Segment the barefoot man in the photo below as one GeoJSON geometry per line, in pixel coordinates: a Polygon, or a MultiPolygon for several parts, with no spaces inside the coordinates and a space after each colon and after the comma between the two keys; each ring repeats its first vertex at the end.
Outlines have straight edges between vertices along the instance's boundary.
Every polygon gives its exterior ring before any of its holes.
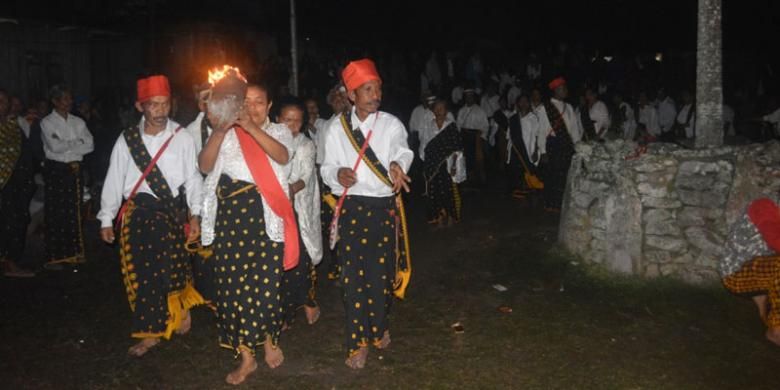
{"type": "Polygon", "coordinates": [[[117,218],[120,226],[119,241],[121,268],[133,317],[131,337],[141,340],[129,349],[129,354],[140,357],[160,342],[161,338],[169,339],[174,331],[180,334],[187,333],[191,324],[189,310],[192,306],[203,303],[203,299],[193,286],[189,258],[184,250],[184,221],[188,212],[179,209],[182,185],[185,189],[189,212],[190,237],[199,236],[199,218],[202,200],[202,178],[198,170],[194,139],[178,125],[168,118],[170,107],[170,89],[166,76],[156,75],[138,81],[138,98],[135,107],[144,115],[137,126],[125,130],[115,143],[101,196],[101,209],[97,217],[101,222],[101,239],[111,245],[116,239],[111,220],[117,218]],[[141,177],[159,153],[159,158],[146,176],[141,177]],[[127,201],[123,215],[117,215],[124,197],[127,201]]]}
{"type": "Polygon", "coordinates": [[[719,268],[724,286],[733,293],[751,295],[758,308],[759,315],[767,326],[766,337],[770,341],[780,346],[780,254],[780,209],[774,201],[766,198],[762,198],[754,201],[748,206],[746,212],[732,225],[725,244],[723,257],[719,268]]]}
{"type": "Polygon", "coordinates": [[[397,195],[402,188],[408,192],[410,180],[406,173],[413,159],[413,152],[408,148],[404,126],[395,116],[379,111],[382,95],[382,82],[372,60],[364,59],[349,63],[341,74],[349,97],[355,108],[330,123],[325,140],[326,153],[321,169],[322,178],[336,196],[346,196],[341,210],[338,230],[341,237],[338,249],[339,263],[342,267],[341,278],[346,316],[346,343],[349,354],[345,364],[354,369],[363,368],[367,359],[369,342],[378,348],[386,348],[390,342],[388,315],[393,293],[401,298],[408,279],[398,277],[410,273],[403,204],[397,195]],[[370,131],[371,137],[358,170],[352,169],[370,131]],[[399,272],[399,268],[405,268],[407,273],[399,272]]]}

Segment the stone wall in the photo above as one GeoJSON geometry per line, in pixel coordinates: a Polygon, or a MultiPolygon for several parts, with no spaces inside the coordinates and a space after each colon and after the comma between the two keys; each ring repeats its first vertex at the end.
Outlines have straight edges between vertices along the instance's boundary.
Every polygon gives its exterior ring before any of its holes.
{"type": "Polygon", "coordinates": [[[568,250],[589,262],[601,264],[614,271],[651,277],[673,275],[695,283],[718,278],[717,263],[729,225],[737,218],[750,200],[761,196],[777,194],[780,189],[780,142],[699,150],[688,150],[672,144],[651,144],[646,153],[636,157],[636,143],[617,140],[604,143],[578,144],[569,174],[560,223],[559,240],[568,250]]]}

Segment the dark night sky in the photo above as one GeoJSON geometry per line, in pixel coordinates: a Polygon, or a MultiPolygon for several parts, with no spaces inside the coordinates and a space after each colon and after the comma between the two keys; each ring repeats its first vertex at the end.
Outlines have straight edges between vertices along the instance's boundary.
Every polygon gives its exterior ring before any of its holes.
{"type": "MultiPolygon", "coordinates": [[[[469,2],[411,1],[297,1],[300,34],[333,45],[346,44],[370,47],[375,40],[397,47],[456,47],[465,40],[494,40],[512,47],[547,47],[561,40],[607,50],[630,50],[655,51],[663,49],[692,49],[695,42],[696,0],[666,0],[644,1],[622,0],[560,1],[473,1],[469,2]]],[[[2,16],[95,27],[122,32],[133,32],[168,23],[200,21],[242,25],[267,32],[285,39],[289,32],[288,2],[284,0],[197,0],[193,1],[133,0],[84,0],[62,1],[13,0],[0,10],[2,16]]],[[[726,48],[764,49],[768,38],[777,36],[780,19],[780,4],[770,0],[739,1],[724,0],[724,40],[726,48]]]]}

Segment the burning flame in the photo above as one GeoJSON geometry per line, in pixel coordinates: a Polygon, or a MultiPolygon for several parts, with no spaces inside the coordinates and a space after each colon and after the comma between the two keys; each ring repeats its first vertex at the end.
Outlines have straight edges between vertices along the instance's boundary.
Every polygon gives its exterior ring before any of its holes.
{"type": "Polygon", "coordinates": [[[245,78],[240,72],[239,68],[228,65],[223,65],[222,68],[216,67],[208,71],[208,81],[210,85],[214,86],[220,80],[228,75],[232,70],[237,77],[246,82],[245,78]]]}

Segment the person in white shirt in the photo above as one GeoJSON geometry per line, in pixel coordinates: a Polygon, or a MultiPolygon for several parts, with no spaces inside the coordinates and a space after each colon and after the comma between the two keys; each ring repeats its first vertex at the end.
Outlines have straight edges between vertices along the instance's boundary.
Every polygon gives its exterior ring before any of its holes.
{"type": "Polygon", "coordinates": [[[196,85],[193,88],[199,112],[195,120],[186,127],[186,131],[190,134],[195,143],[196,149],[196,154],[199,154],[203,147],[206,143],[213,130],[210,125],[206,114],[207,106],[207,101],[210,93],[209,84],[205,83],[196,85]]]}
{"type": "Polygon", "coordinates": [[[404,126],[395,116],[379,110],[382,97],[382,81],[371,59],[362,59],[348,63],[341,74],[349,97],[354,104],[353,110],[331,123],[326,140],[327,153],[321,168],[322,178],[335,194],[344,199],[336,231],[330,231],[333,237],[340,235],[338,256],[342,267],[341,277],[346,317],[345,335],[348,357],[345,362],[350,368],[359,369],[365,367],[369,343],[382,350],[390,344],[389,322],[387,317],[393,294],[402,298],[410,273],[406,229],[400,190],[409,191],[410,178],[406,174],[413,160],[414,153],[408,148],[404,126]],[[368,146],[356,170],[353,169],[364,144],[368,146]]]}
{"type": "Polygon", "coordinates": [[[314,144],[316,149],[319,138],[319,131],[323,129],[328,121],[320,117],[320,109],[317,100],[313,98],[306,98],[304,102],[308,119],[306,125],[310,139],[314,144]]]}
{"type": "Polygon", "coordinates": [[[48,260],[45,267],[54,270],[62,268],[61,264],[76,264],[85,262],[82,229],[82,205],[83,193],[82,162],[85,155],[91,153],[94,147],[93,138],[82,119],[70,114],[74,102],[70,90],[61,84],[52,87],[49,94],[54,110],[41,121],[41,135],[45,157],[44,169],[45,191],[45,238],[48,260]]]}
{"type": "Polygon", "coordinates": [[[538,175],[537,168],[538,160],[537,145],[536,141],[540,130],[540,122],[538,113],[531,108],[529,97],[522,94],[515,103],[516,113],[509,120],[508,146],[506,163],[508,167],[508,187],[512,192],[512,196],[521,200],[532,188],[526,180],[526,173],[536,176],[538,175]]]}
{"type": "Polygon", "coordinates": [[[683,129],[685,138],[692,139],[695,135],[695,125],[696,121],[695,114],[696,108],[694,103],[692,94],[686,90],[682,92],[683,107],[680,110],[676,118],[676,123],[683,129]]]}
{"type": "Polygon", "coordinates": [[[767,114],[759,118],[761,121],[769,123],[772,127],[773,132],[773,136],[780,135],[780,108],[777,109],[768,114],[767,114]]]}
{"type": "Polygon", "coordinates": [[[489,123],[487,114],[481,106],[477,104],[477,97],[474,89],[466,89],[464,91],[465,105],[458,111],[457,118],[457,125],[461,132],[463,139],[464,153],[467,165],[467,172],[469,176],[469,181],[485,184],[486,180],[485,163],[485,142],[487,141],[489,129],[489,123]]]}
{"type": "MultiPolygon", "coordinates": [[[[410,116],[409,123],[409,132],[408,143],[413,150],[415,149],[422,148],[423,129],[434,116],[431,110],[433,102],[436,100],[436,96],[427,91],[422,92],[422,102],[414,108],[410,116]]],[[[423,158],[421,154],[419,158],[423,158]]]]}
{"type": "Polygon", "coordinates": [[[284,272],[281,288],[282,304],[284,311],[284,320],[283,329],[290,327],[294,322],[298,309],[303,307],[309,325],[315,324],[320,315],[320,309],[316,301],[316,273],[315,266],[319,264],[322,258],[322,229],[320,221],[320,199],[315,162],[316,149],[312,141],[302,130],[304,119],[304,106],[294,99],[281,103],[277,119],[277,123],[286,125],[293,137],[291,167],[288,182],[290,192],[297,218],[301,248],[298,266],[284,272]]]}
{"type": "Polygon", "coordinates": [[[299,236],[293,208],[289,196],[290,157],[292,157],[292,135],[285,125],[271,122],[268,115],[273,103],[265,86],[256,84],[244,85],[245,97],[238,86],[234,94],[224,92],[224,96],[244,97],[238,119],[218,107],[231,100],[218,98],[219,81],[209,101],[210,122],[214,125],[214,131],[199,157],[199,167],[207,176],[204,185],[203,245],[212,245],[214,249],[213,261],[217,283],[217,296],[216,303],[220,344],[242,357],[238,367],[227,375],[226,382],[235,385],[243,382],[258,367],[253,352],[262,346],[265,362],[271,370],[279,367],[285,360],[279,344],[283,311],[280,293],[283,271],[295,268],[299,260],[299,236]],[[241,296],[234,295],[236,290],[245,291],[241,296]]]}
{"type": "Polygon", "coordinates": [[[31,123],[26,117],[22,115],[24,110],[24,106],[20,98],[14,95],[11,99],[11,109],[10,116],[16,119],[26,138],[30,138],[31,123]]]}
{"type": "Polygon", "coordinates": [[[568,90],[565,79],[560,77],[551,81],[548,85],[554,96],[539,107],[540,130],[537,140],[537,145],[544,174],[544,199],[546,211],[559,212],[563,200],[568,172],[574,152],[574,145],[581,140],[583,132],[580,121],[571,105],[564,100],[568,97],[568,90]]]}
{"type": "Polygon", "coordinates": [[[638,123],[643,124],[649,135],[656,137],[661,136],[661,130],[658,116],[658,112],[655,106],[651,104],[646,92],[640,92],[639,99],[639,110],[638,123]]]}
{"type": "Polygon", "coordinates": [[[463,176],[464,172],[457,172],[464,169],[463,163],[458,164],[458,160],[463,160],[463,153],[462,140],[452,115],[447,108],[447,103],[443,100],[437,100],[433,106],[434,117],[430,118],[425,131],[425,144],[421,146],[421,153],[424,152],[423,173],[428,201],[428,223],[443,226],[449,226],[460,221],[461,215],[461,198],[454,177],[463,176]]]}
{"type": "Polygon", "coordinates": [[[333,113],[330,118],[323,123],[322,128],[318,128],[317,139],[315,142],[317,149],[316,163],[320,167],[326,155],[325,144],[324,140],[327,138],[327,133],[332,123],[338,120],[342,113],[347,113],[351,111],[352,107],[346,95],[346,91],[344,87],[340,85],[337,85],[329,91],[327,98],[327,102],[330,106],[333,113]]]}
{"type": "Polygon", "coordinates": [[[677,109],[674,101],[666,92],[663,88],[658,90],[658,104],[657,102],[658,120],[662,138],[666,140],[673,140],[675,136],[673,130],[677,116],[677,109]]]}
{"type": "Polygon", "coordinates": [[[613,102],[617,110],[617,112],[615,120],[619,125],[622,138],[627,141],[633,141],[636,137],[636,122],[635,111],[628,102],[624,101],[623,96],[621,92],[615,92],[613,95],[613,102]]]}
{"type": "MultiPolygon", "coordinates": [[[[596,140],[603,139],[605,138],[611,124],[611,119],[606,105],[600,100],[596,91],[591,88],[586,88],[585,95],[586,106],[588,110],[588,115],[587,119],[593,124],[593,132],[596,140]]],[[[587,120],[583,120],[583,127],[587,126],[585,122],[587,120]]]]}
{"type": "Polygon", "coordinates": [[[132,356],[141,357],[163,339],[169,339],[173,333],[183,334],[189,331],[191,325],[190,308],[205,301],[193,286],[189,258],[183,248],[185,241],[184,223],[189,222],[189,240],[196,238],[200,230],[199,219],[202,197],[202,178],[197,168],[195,146],[191,136],[168,117],[170,110],[170,88],[166,76],[157,75],[138,80],[138,97],[135,108],[144,115],[139,124],[123,131],[113,147],[110,163],[101,194],[101,208],[97,216],[101,223],[100,238],[111,245],[116,241],[113,220],[117,221],[122,274],[132,315],[131,337],[141,339],[127,351],[132,356]],[[143,173],[163,147],[165,148],[151,171],[143,180],[143,173]],[[182,186],[186,195],[190,218],[181,209],[182,186]],[[123,198],[126,202],[122,208],[123,198]]]}

